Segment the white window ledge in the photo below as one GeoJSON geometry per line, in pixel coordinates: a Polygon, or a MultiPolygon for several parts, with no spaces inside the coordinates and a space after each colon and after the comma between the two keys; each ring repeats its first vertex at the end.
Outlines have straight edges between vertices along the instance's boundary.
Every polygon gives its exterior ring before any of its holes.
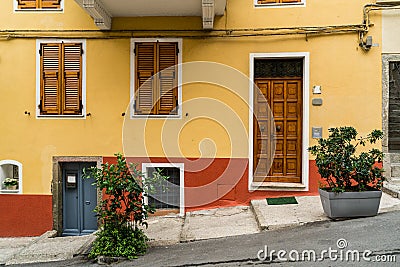
{"type": "Polygon", "coordinates": [[[253,190],[260,190],[279,191],[307,191],[307,186],[301,183],[290,183],[270,182],[253,182],[252,181],[251,186],[253,190]]]}
{"type": "Polygon", "coordinates": [[[21,192],[17,189],[18,190],[13,190],[1,189],[0,192],[6,194],[6,193],[11,194],[17,194],[21,192]]]}
{"type": "Polygon", "coordinates": [[[254,0],[254,6],[257,8],[276,8],[293,7],[305,7],[306,5],[305,1],[289,3],[272,3],[258,4],[257,0],[254,0]]]}

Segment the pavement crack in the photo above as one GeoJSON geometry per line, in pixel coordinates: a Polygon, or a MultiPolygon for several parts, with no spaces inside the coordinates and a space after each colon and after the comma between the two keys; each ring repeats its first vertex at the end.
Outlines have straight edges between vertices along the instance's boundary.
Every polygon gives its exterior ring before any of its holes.
{"type": "MultiPolygon", "coordinates": [[[[245,262],[254,263],[259,262],[261,261],[257,258],[247,258],[245,259],[237,259],[231,260],[215,261],[211,261],[200,263],[195,263],[179,265],[171,265],[168,267],[183,267],[196,266],[215,265],[225,264],[234,263],[241,263],[245,262]]],[[[271,263],[273,262],[272,260],[271,263]]]]}
{"type": "Polygon", "coordinates": [[[383,256],[400,255],[400,250],[388,251],[385,250],[381,251],[377,251],[372,253],[371,256],[383,256]]]}

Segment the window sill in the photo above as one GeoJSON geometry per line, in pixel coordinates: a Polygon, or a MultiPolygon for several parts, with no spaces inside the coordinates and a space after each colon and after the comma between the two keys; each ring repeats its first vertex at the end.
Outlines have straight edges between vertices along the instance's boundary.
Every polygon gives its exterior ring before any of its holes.
{"type": "Polygon", "coordinates": [[[13,190],[2,189],[1,188],[0,193],[9,194],[18,194],[20,193],[19,189],[13,190]]]}
{"type": "Polygon", "coordinates": [[[251,185],[251,189],[254,190],[260,190],[279,191],[307,191],[307,186],[301,183],[289,183],[269,182],[252,182],[251,185]]]}
{"type": "Polygon", "coordinates": [[[65,11],[62,9],[15,9],[14,12],[19,13],[28,13],[43,12],[45,13],[50,12],[61,13],[65,11]]]}
{"type": "Polygon", "coordinates": [[[180,119],[182,118],[180,114],[176,115],[133,115],[129,118],[134,119],[180,119]]]}
{"type": "Polygon", "coordinates": [[[86,119],[86,116],[84,115],[37,115],[37,119],[86,119]]]}
{"type": "Polygon", "coordinates": [[[255,4],[255,8],[277,8],[294,7],[305,7],[305,3],[303,2],[299,3],[279,3],[261,4],[255,4]]]}

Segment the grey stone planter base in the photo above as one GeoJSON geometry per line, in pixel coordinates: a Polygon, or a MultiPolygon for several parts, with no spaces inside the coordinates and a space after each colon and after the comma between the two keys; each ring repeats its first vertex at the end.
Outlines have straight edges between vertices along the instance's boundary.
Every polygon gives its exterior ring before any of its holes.
{"type": "Polygon", "coordinates": [[[323,209],[327,216],[334,219],[337,218],[364,217],[377,215],[382,194],[382,191],[349,192],[338,193],[330,192],[320,189],[319,188],[320,197],[323,209]]]}

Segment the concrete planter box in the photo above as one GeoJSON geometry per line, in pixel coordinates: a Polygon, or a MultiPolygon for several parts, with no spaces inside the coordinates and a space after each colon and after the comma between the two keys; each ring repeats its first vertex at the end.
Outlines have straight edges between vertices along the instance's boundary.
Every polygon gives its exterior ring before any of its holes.
{"type": "Polygon", "coordinates": [[[382,191],[376,190],[378,191],[352,192],[345,192],[339,193],[329,192],[319,188],[320,197],[321,201],[324,211],[328,217],[332,218],[349,217],[360,217],[373,216],[377,215],[382,194],[382,191]]]}

